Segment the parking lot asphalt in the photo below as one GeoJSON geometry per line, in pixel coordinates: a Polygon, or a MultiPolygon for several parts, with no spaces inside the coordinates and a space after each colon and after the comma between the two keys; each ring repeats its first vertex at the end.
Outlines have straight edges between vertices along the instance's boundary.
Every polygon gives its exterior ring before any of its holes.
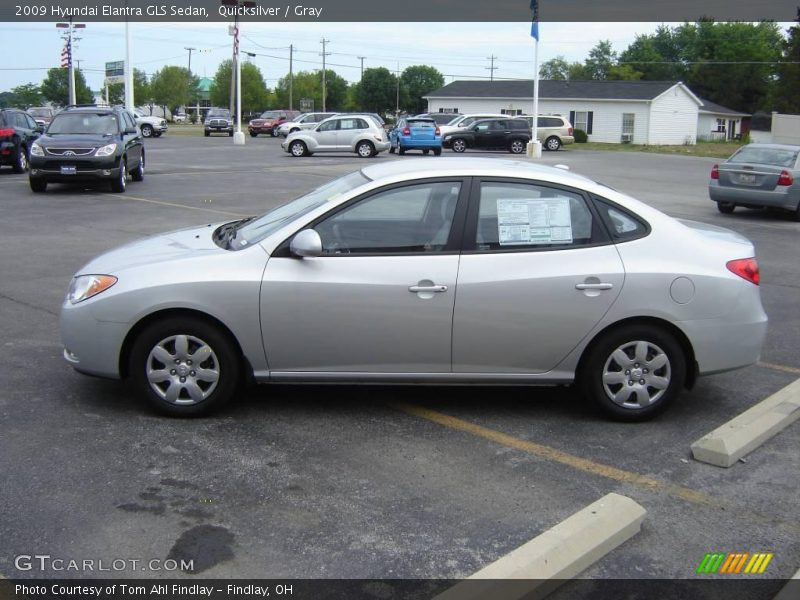
{"type": "MultiPolygon", "coordinates": [[[[780,214],[739,209],[732,215],[719,215],[705,190],[712,159],[667,155],[581,151],[575,147],[543,155],[543,164],[562,164],[645,201],[671,215],[729,227],[753,239],[762,270],[761,291],[771,325],[760,365],[702,379],[657,420],[639,425],[605,422],[569,388],[386,386],[259,386],[246,390],[236,403],[210,419],[180,420],[156,417],[134,398],[125,383],[88,378],[73,372],[61,358],[57,314],[72,274],[96,254],[145,235],[259,213],[371,161],[408,160],[387,154],[365,160],[346,154],[295,159],[280,150],[278,139],[258,137],[237,148],[230,139],[167,136],[146,140],[147,171],[144,183],[130,183],[125,194],[53,184],[46,194],[31,194],[25,176],[0,169],[0,314],[4,362],[0,372],[0,572],[8,577],[97,577],[100,573],[17,570],[15,556],[40,553],[69,560],[194,558],[194,573],[206,577],[376,578],[459,578],[467,576],[611,491],[630,496],[649,511],[641,533],[588,569],[581,577],[624,578],[690,578],[706,552],[770,551],[776,553],[765,577],[790,577],[800,566],[800,509],[797,504],[800,428],[795,423],[728,471],[691,460],[689,443],[800,377],[797,240],[800,226],[780,214]]],[[[102,574],[115,577],[194,576],[190,573],[142,571],[141,566],[102,574]]]]}

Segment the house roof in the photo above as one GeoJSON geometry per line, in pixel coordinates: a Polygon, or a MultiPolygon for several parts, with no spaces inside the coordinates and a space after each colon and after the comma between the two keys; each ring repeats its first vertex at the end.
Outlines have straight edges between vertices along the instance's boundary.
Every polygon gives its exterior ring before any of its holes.
{"type": "Polygon", "coordinates": [[[702,104],[699,108],[700,113],[701,112],[712,114],[720,114],[730,116],[748,117],[751,114],[739,112],[734,110],[712,102],[703,98],[700,98],[702,104]]]}
{"type": "MultiPolygon", "coordinates": [[[[552,80],[539,80],[539,97],[545,99],[587,99],[610,100],[652,100],[681,82],[673,81],[632,81],[610,80],[574,80],[570,81],[552,80]]],[[[474,80],[455,81],[424,96],[426,98],[532,98],[533,80],[500,80],[496,81],[474,80]]]]}
{"type": "Polygon", "coordinates": [[[198,79],[197,90],[200,92],[206,92],[210,91],[211,86],[213,83],[213,79],[205,77],[198,79]]]}

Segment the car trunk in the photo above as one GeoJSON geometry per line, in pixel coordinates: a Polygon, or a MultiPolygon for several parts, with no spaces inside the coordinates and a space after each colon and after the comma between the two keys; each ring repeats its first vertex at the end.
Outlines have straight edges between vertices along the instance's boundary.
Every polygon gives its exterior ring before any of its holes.
{"type": "Polygon", "coordinates": [[[781,172],[786,169],[782,167],[762,164],[733,163],[730,163],[719,166],[719,185],[725,187],[731,187],[771,191],[777,187],[778,182],[781,172]]]}
{"type": "Polygon", "coordinates": [[[409,131],[410,130],[412,139],[417,140],[434,140],[436,127],[434,123],[424,122],[408,122],[409,131]]]}

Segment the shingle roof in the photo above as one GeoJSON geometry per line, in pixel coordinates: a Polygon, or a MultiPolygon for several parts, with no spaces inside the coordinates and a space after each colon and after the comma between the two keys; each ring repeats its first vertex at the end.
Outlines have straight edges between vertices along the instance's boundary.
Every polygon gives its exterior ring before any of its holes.
{"type": "MultiPolygon", "coordinates": [[[[680,82],[674,81],[631,81],[609,80],[575,80],[571,81],[549,80],[539,80],[539,97],[543,99],[606,99],[629,100],[652,100],[680,82]]],[[[474,80],[463,80],[453,82],[443,87],[426,94],[426,98],[436,97],[505,98],[532,98],[533,80],[500,80],[496,81],[474,80]]]]}
{"type": "Polygon", "coordinates": [[[750,114],[737,111],[712,102],[703,98],[699,98],[703,104],[699,107],[699,111],[716,114],[724,114],[732,116],[743,116],[741,117],[751,116],[750,114]]]}

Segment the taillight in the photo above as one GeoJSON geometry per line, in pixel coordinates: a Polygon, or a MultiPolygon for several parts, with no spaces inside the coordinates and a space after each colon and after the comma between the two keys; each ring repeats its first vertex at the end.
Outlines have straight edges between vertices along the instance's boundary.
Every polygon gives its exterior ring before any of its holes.
{"type": "Polygon", "coordinates": [[[758,263],[755,258],[747,258],[743,259],[738,259],[727,262],[726,266],[731,272],[756,285],[760,285],[760,275],[758,263]]]}
{"type": "Polygon", "coordinates": [[[794,183],[793,176],[786,170],[782,170],[778,179],[777,185],[786,186],[790,186],[794,183]]]}
{"type": "Polygon", "coordinates": [[[4,129],[0,129],[0,137],[10,137],[14,136],[15,132],[15,130],[11,128],[2,128],[4,129]]]}
{"type": "Polygon", "coordinates": [[[402,135],[407,136],[409,136],[411,132],[410,133],[410,128],[406,127],[404,127],[404,128],[402,131],[402,135]]]}
{"type": "Polygon", "coordinates": [[[718,180],[719,178],[719,169],[718,164],[714,164],[712,167],[710,176],[712,180],[718,180]]]}
{"type": "Polygon", "coordinates": [[[568,129],[568,135],[571,136],[573,135],[573,129],[574,128],[570,127],[568,129]]]}
{"type": "Polygon", "coordinates": [[[440,128],[438,127],[436,127],[435,130],[435,136],[440,136],[441,134],[440,128]]]}

